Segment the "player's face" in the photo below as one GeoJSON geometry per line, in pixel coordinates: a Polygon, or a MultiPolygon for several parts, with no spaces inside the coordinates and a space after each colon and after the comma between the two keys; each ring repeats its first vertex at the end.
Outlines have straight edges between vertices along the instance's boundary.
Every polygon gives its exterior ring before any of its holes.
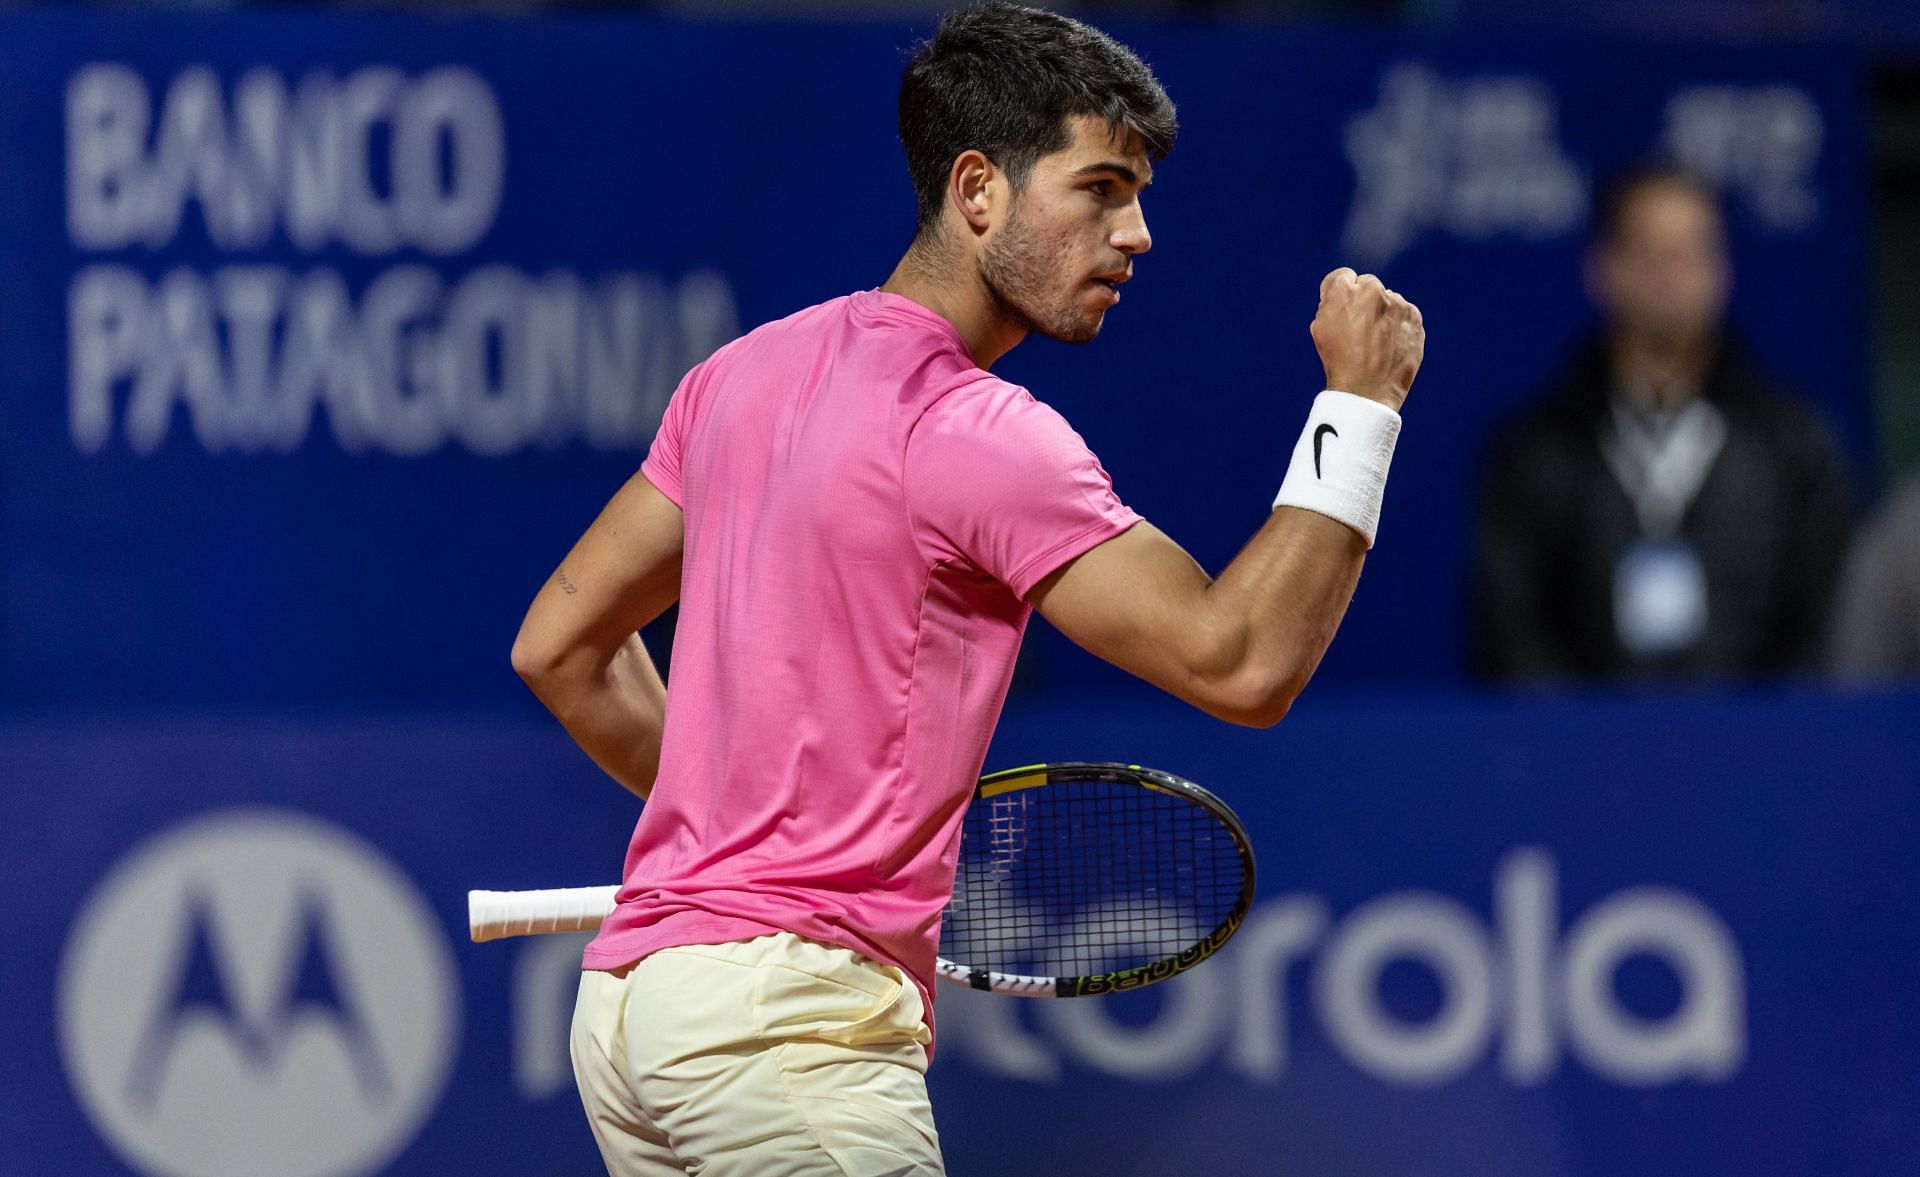
{"type": "Polygon", "coordinates": [[[1679,184],[1650,183],[1631,195],[1622,210],[1614,238],[1599,255],[1598,293],[1604,309],[1618,326],[1662,339],[1685,343],[1715,332],[1725,309],[1731,279],[1722,226],[1714,206],[1694,190],[1679,184]]]}
{"type": "Polygon", "coordinates": [[[1064,342],[1085,343],[1097,336],[1107,310],[1120,300],[1118,286],[1130,278],[1133,255],[1146,252],[1151,244],[1139,196],[1151,179],[1151,167],[1137,136],[1113,137],[1104,121],[1089,117],[1072,120],[1073,139],[1066,149],[1038,160],[1023,190],[1013,198],[1005,218],[984,245],[979,262],[981,276],[1003,312],[1024,328],[1064,342]]]}

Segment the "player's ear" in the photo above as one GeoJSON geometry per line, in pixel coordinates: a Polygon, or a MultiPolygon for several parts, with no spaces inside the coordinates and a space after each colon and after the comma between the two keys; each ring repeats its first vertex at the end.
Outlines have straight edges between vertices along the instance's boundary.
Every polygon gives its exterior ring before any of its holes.
{"type": "Polygon", "coordinates": [[[1004,176],[984,154],[974,149],[969,149],[955,158],[949,177],[949,202],[976,236],[991,227],[1005,183],[1004,176]]]}

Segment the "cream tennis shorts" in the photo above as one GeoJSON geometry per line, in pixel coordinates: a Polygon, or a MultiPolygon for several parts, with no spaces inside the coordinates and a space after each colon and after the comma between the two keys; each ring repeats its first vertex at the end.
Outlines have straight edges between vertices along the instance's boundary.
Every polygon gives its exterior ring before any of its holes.
{"type": "Polygon", "coordinates": [[[656,1177],[679,1173],[726,1177],[937,1177],[944,1172],[924,1079],[930,1038],[918,990],[902,971],[851,952],[784,932],[739,942],[659,950],[622,974],[584,971],[570,1036],[574,1072],[592,1130],[612,1177],[656,1177]]]}

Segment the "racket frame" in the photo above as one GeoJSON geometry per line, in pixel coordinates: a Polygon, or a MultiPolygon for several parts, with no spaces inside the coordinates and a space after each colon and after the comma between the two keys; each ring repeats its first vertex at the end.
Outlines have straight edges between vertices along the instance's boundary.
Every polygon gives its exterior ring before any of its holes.
{"type": "Polygon", "coordinates": [[[1256,885],[1256,866],[1250,838],[1238,817],[1221,799],[1198,784],[1176,775],[1138,765],[1113,762],[1056,762],[1011,768],[984,775],[976,785],[975,802],[1030,788],[1080,782],[1130,784],[1183,799],[1204,809],[1231,834],[1243,868],[1242,887],[1229,914],[1200,940],[1175,955],[1123,970],[1081,977],[1045,977],[997,972],[936,958],[936,973],[942,980],[979,990],[1027,997],[1067,997],[1094,996],[1140,988],[1185,972],[1217,953],[1241,926],[1251,908],[1256,885]]]}

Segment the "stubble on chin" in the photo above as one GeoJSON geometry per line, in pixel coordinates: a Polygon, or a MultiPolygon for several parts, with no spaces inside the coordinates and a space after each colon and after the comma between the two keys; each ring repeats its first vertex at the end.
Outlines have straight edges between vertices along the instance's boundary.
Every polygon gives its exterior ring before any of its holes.
{"type": "Polygon", "coordinates": [[[1009,222],[981,254],[978,266],[980,277],[1003,314],[1027,332],[1039,334],[1060,342],[1077,344],[1090,342],[1098,335],[1104,316],[1079,313],[1071,304],[1071,293],[1060,296],[1058,303],[1048,291],[1048,279],[1061,270],[1060,259],[1066,252],[1062,244],[1040,239],[1017,216],[1009,222]]]}

